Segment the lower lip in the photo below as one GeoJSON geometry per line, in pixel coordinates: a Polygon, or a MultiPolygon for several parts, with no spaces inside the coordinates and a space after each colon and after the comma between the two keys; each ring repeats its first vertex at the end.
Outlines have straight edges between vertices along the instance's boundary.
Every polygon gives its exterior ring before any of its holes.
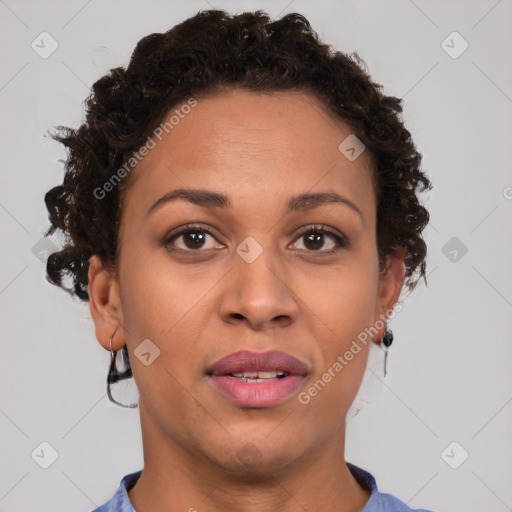
{"type": "Polygon", "coordinates": [[[268,382],[247,383],[228,375],[218,376],[212,375],[211,380],[220,392],[236,405],[240,407],[247,407],[258,408],[271,407],[277,405],[296,391],[303,381],[304,377],[296,375],[290,375],[281,379],[272,380],[268,382]]]}

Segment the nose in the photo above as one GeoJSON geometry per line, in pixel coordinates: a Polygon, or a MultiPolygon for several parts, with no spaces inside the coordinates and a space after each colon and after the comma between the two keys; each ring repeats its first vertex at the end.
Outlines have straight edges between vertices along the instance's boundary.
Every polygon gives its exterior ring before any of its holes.
{"type": "Polygon", "coordinates": [[[234,268],[229,272],[224,284],[225,288],[220,301],[220,314],[223,321],[236,326],[245,324],[253,330],[264,331],[273,329],[277,327],[285,327],[296,321],[299,316],[299,310],[297,298],[293,292],[293,285],[288,273],[272,259],[271,251],[265,251],[255,260],[249,263],[237,255],[234,256],[234,268]]]}

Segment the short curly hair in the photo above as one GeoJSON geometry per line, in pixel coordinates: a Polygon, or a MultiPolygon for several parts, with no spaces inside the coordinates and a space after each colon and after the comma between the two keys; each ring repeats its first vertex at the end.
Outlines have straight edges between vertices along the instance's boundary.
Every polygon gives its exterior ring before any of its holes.
{"type": "Polygon", "coordinates": [[[402,100],[382,93],[382,85],[374,83],[358,53],[344,54],[321,42],[305,16],[293,12],[273,21],[261,10],[233,15],[221,10],[207,10],[199,12],[166,32],[148,35],[139,41],[126,68],[117,67],[95,82],[86,103],[86,121],[77,129],[59,127],[52,136],[66,147],[65,175],[62,183],[48,191],[45,198],[51,224],[46,236],[59,229],[66,237],[63,249],[50,255],[47,262],[47,279],[87,302],[88,269],[91,256],[95,254],[115,269],[118,261],[118,234],[123,192],[129,181],[128,177],[102,197],[95,193],[128,161],[161,122],[170,109],[191,97],[196,98],[235,88],[261,92],[294,90],[312,94],[332,113],[347,124],[364,144],[372,160],[372,178],[377,198],[377,242],[379,261],[382,270],[387,257],[401,247],[405,248],[405,283],[411,291],[422,276],[426,282],[426,245],[421,234],[429,219],[428,211],[418,202],[418,192],[433,188],[420,166],[422,158],[401,118],[402,100]],[[68,286],[64,279],[73,281],[68,286]]]}

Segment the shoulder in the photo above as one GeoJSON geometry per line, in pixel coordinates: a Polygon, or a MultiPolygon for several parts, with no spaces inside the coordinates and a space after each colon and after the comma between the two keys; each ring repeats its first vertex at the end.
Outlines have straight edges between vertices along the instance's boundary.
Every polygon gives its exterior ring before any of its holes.
{"type": "Polygon", "coordinates": [[[375,478],[368,472],[351,463],[347,462],[347,466],[357,481],[371,492],[370,498],[361,512],[433,512],[425,509],[413,509],[401,500],[394,496],[389,494],[380,492],[377,485],[375,478]]]}
{"type": "Polygon", "coordinates": [[[129,500],[128,494],[129,490],[133,487],[139,478],[143,470],[139,470],[139,471],[125,475],[122,479],[119,486],[114,495],[109,501],[92,511],[93,512],[135,512],[129,500]]]}

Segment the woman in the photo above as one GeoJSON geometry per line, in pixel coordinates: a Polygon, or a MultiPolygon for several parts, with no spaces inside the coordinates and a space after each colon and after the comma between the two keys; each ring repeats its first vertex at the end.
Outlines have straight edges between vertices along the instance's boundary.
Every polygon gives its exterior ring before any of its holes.
{"type": "Polygon", "coordinates": [[[321,43],[303,15],[289,14],[273,22],[261,11],[233,16],[214,10],[201,12],[165,33],[149,35],[139,42],[126,69],[116,68],[94,84],[84,124],[76,130],[64,129],[56,137],[69,150],[64,181],[45,195],[53,231],[60,228],[67,236],[66,246],[48,259],[49,280],[89,302],[98,342],[113,355],[107,387],[119,380],[133,376],[138,387],[145,464],[143,470],[125,476],[113,498],[96,511],[200,510],[295,511],[411,511],[397,498],[380,492],[371,474],[344,460],[345,416],[359,388],[372,342],[389,346],[393,335],[386,327],[404,286],[411,290],[425,274],[426,247],[421,235],[429,216],[417,194],[432,185],[420,168],[421,157],[400,118],[401,100],[384,95],[356,55],[349,57],[321,43]],[[119,372],[115,355],[121,350],[126,366],[119,372]]]}

